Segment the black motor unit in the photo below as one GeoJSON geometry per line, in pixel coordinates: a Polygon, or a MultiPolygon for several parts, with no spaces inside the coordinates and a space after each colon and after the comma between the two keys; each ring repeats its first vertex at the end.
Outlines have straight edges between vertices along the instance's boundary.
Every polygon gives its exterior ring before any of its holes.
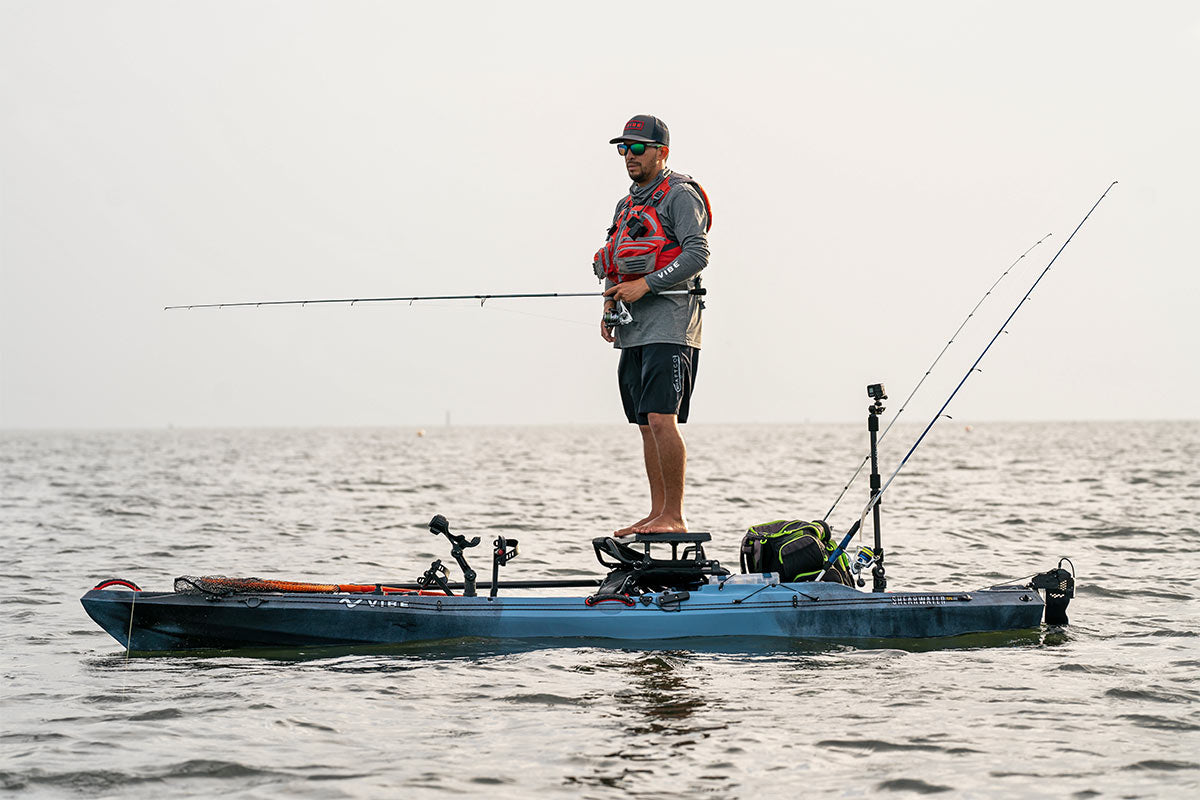
{"type": "Polygon", "coordinates": [[[1062,558],[1055,569],[1034,576],[1030,584],[1032,588],[1045,591],[1045,623],[1049,625],[1068,625],[1067,607],[1074,594],[1075,582],[1072,563],[1066,558],[1062,558]],[[1064,562],[1071,565],[1071,571],[1063,568],[1064,562]]]}

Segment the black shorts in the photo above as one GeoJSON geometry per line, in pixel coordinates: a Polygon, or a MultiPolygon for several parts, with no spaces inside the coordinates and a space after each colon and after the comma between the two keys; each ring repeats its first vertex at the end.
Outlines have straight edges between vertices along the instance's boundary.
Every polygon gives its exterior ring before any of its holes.
{"type": "Polygon", "coordinates": [[[618,369],[618,379],[623,406],[629,423],[648,425],[648,413],[676,414],[678,423],[686,423],[699,357],[699,349],[685,345],[665,344],[648,344],[622,349],[618,369]]]}

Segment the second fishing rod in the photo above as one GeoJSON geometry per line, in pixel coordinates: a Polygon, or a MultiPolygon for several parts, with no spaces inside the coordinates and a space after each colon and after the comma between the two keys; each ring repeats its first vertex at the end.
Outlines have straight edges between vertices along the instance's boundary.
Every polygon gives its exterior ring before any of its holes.
{"type": "MultiPolygon", "coordinates": [[[[962,331],[1009,273],[1036,248],[1053,234],[1048,233],[1027,249],[1003,270],[999,277],[993,282],[962,321],[934,359],[882,432],[878,436],[877,443],[882,443],[893,426],[903,414],[909,404],[962,331]]],[[[871,457],[869,451],[863,458],[858,467],[822,519],[827,522],[851,486],[861,473],[871,457]]]]}
{"type": "Polygon", "coordinates": [[[871,496],[859,516],[833,551],[829,553],[823,568],[814,580],[821,581],[829,569],[840,558],[853,538],[862,529],[869,515],[873,515],[875,546],[868,559],[858,561],[856,567],[861,568],[873,563],[874,592],[886,591],[886,577],[879,514],[879,505],[881,498],[918,448],[972,374],[977,371],[982,360],[1061,255],[1098,206],[1117,183],[1113,181],[1090,208],[1009,314],[968,369],[886,481],[881,481],[878,470],[877,445],[878,417],[884,409],[881,402],[887,398],[881,383],[868,386],[868,394],[874,402],[869,409],[869,427],[871,442],[870,458],[872,463],[871,496]]]}

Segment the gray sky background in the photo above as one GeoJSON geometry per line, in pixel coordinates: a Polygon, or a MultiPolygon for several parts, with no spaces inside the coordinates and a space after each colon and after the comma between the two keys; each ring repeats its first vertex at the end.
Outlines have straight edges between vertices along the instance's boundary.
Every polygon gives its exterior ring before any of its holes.
{"type": "Polygon", "coordinates": [[[910,409],[913,422],[929,417],[1027,287],[1111,180],[1120,180],[955,401],[956,421],[1196,418],[1200,201],[1200,6],[1186,2],[647,3],[83,2],[4,2],[0,15],[0,428],[57,427],[440,424],[448,411],[455,423],[618,422],[614,354],[597,335],[598,302],[590,299],[175,312],[161,310],[174,303],[404,294],[594,290],[590,262],[628,180],[609,140],[635,112],[660,115],[673,131],[672,166],[701,180],[714,203],[704,349],[692,419],[698,422],[859,421],[867,382],[885,381],[894,400],[906,395],[956,326],[1005,266],[1047,232],[1055,235],[1021,262],[951,350],[910,409]]]}

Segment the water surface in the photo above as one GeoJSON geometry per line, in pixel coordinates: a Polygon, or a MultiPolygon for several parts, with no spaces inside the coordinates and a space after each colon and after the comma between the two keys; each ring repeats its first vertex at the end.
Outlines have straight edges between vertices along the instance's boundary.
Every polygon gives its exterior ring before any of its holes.
{"type": "MultiPolygon", "coordinates": [[[[0,535],[4,544],[0,788],[19,796],[184,797],[217,792],[235,797],[527,796],[604,798],[821,794],[826,796],[1169,797],[1200,788],[1200,623],[1197,604],[1200,425],[1195,423],[942,426],[935,431],[885,497],[884,526],[892,589],[976,588],[1050,568],[1065,554],[1077,565],[1080,583],[1069,629],[856,647],[798,641],[678,642],[636,649],[585,642],[562,648],[475,641],[354,650],[268,651],[131,658],[85,616],[77,597],[104,577],[126,577],[146,588],[167,588],[177,574],[239,574],[325,581],[411,580],[449,548],[424,527],[435,512],[447,515],[456,533],[520,538],[522,555],[506,569],[511,579],[598,575],[589,540],[645,513],[637,435],[626,427],[468,428],[361,430],[265,430],[0,433],[0,535]]],[[[689,426],[689,515],[693,528],[714,533],[709,554],[735,565],[739,537],[750,523],[823,515],[860,460],[865,433],[856,426],[689,426]]],[[[830,519],[843,532],[865,500],[865,480],[830,519]]],[[[884,464],[894,464],[916,433],[898,426],[884,446],[884,464]]],[[[482,575],[488,552],[469,551],[482,575]]]]}

